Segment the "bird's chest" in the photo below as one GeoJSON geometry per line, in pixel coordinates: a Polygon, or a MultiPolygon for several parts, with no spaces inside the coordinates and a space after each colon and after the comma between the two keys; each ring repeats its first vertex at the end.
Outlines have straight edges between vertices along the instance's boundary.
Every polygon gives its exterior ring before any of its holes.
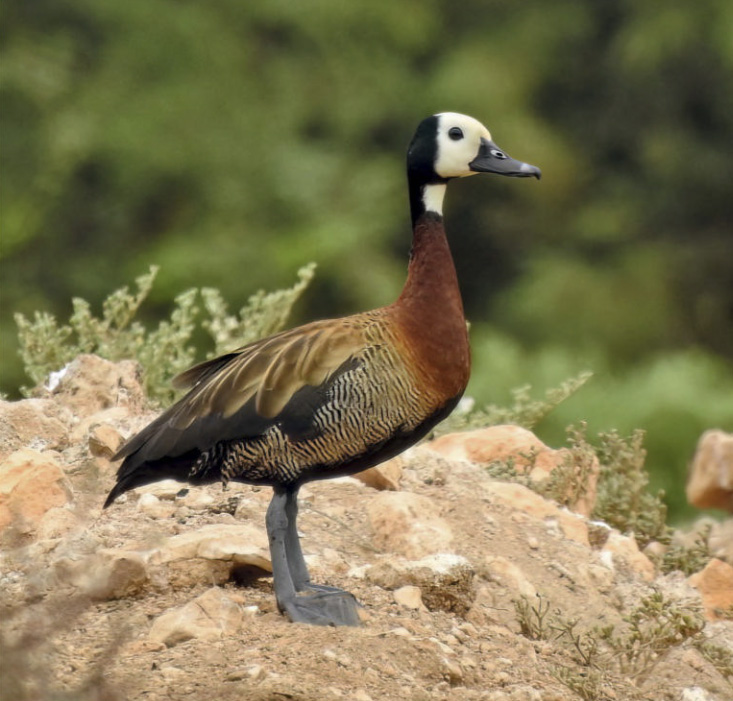
{"type": "Polygon", "coordinates": [[[462,394],[468,382],[470,374],[470,350],[466,325],[460,300],[441,300],[433,298],[432,302],[410,310],[409,314],[400,319],[400,332],[406,347],[406,355],[421,384],[431,394],[436,397],[436,402],[448,401],[462,394]]]}

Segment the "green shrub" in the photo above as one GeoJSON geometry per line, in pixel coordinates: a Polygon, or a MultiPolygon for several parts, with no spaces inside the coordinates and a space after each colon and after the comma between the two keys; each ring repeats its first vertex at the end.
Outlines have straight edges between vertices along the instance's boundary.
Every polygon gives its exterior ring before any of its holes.
{"type": "MultiPolygon", "coordinates": [[[[94,316],[87,301],[77,298],[73,300],[73,312],[67,324],[60,325],[54,316],[45,312],[36,312],[31,321],[21,314],[16,314],[21,357],[27,374],[36,385],[45,382],[51,372],[59,370],[79,354],[94,353],[109,360],[136,359],[143,367],[145,391],[150,399],[167,404],[175,396],[169,380],[193,364],[195,351],[190,342],[197,325],[198,308],[195,302],[199,292],[193,287],[175,297],[173,310],[168,320],[161,321],[155,329],[148,330],[134,318],[151,290],[158,271],[158,267],[152,267],[148,273],[137,278],[135,292],[126,287],[116,290],[103,302],[101,318],[94,316]]],[[[279,330],[286,323],[292,307],[312,279],[315,266],[311,264],[300,269],[297,283],[291,288],[270,293],[260,291],[251,296],[247,305],[235,316],[230,316],[219,291],[207,288],[201,291],[207,316],[200,323],[215,341],[215,354],[242,345],[279,330]]],[[[24,394],[29,395],[31,390],[23,388],[24,394]]]]}
{"type": "Polygon", "coordinates": [[[643,447],[644,431],[636,430],[626,439],[614,431],[599,434],[600,443],[597,450],[600,466],[597,498],[592,516],[605,522],[623,533],[633,533],[641,548],[653,540],[665,541],[669,540],[669,529],[666,524],[667,508],[663,501],[664,492],[653,494],[647,491],[649,476],[645,468],[646,452],[643,447]]]}

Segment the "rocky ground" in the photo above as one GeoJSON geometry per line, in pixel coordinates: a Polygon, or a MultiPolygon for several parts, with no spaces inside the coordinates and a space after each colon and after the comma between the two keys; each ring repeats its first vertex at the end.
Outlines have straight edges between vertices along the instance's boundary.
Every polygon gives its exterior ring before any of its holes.
{"type": "Polygon", "coordinates": [[[717,524],[708,536],[717,556],[691,578],[677,571],[662,576],[633,538],[588,520],[594,489],[569,512],[522,485],[490,479],[484,463],[535,446],[540,454],[534,464],[538,480],[551,471],[561,453],[544,448],[530,433],[509,426],[441,438],[356,479],[346,478],[309,485],[301,491],[300,530],[314,580],[349,589],[363,605],[360,628],[320,628],[291,624],[275,610],[264,525],[269,489],[243,486],[192,488],[169,481],[131,492],[106,511],[100,507],[114,480],[115,465],[109,460],[119,443],[154,416],[146,410],[135,366],[82,356],[39,398],[0,405],[0,697],[17,701],[29,700],[326,699],[480,699],[488,701],[560,701],[579,699],[722,701],[733,699],[733,522],[717,524]]]}

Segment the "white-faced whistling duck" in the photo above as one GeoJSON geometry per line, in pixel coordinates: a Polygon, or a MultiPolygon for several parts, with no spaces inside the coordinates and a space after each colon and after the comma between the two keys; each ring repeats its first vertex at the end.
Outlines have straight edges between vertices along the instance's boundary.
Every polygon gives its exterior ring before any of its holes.
{"type": "Polygon", "coordinates": [[[540,169],[513,159],[493,143],[489,131],[475,119],[454,112],[430,116],[419,124],[406,155],[413,238],[406,283],[398,299],[389,306],[339,319],[318,321],[266,338],[189,369],[174,380],[175,385],[190,391],[122,447],[115,459],[125,458],[104,507],[127,490],[169,477],[195,484],[235,481],[273,487],[274,493],[266,516],[277,605],[292,621],[323,625],[359,625],[356,598],[341,589],[311,583],[297,533],[297,496],[300,486],[309,481],[356,473],[392,457],[421,439],[453,410],[466,388],[470,370],[470,349],[457,277],[443,225],[442,204],[448,180],[481,173],[540,178],[540,169]]]}

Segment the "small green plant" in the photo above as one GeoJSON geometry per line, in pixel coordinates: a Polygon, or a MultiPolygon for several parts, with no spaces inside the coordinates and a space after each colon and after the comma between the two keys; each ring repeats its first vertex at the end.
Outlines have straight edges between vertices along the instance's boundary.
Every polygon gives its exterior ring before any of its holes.
{"type": "Polygon", "coordinates": [[[517,466],[515,456],[510,456],[505,460],[497,460],[493,461],[486,466],[486,472],[492,478],[497,480],[518,483],[531,488],[532,486],[529,475],[536,459],[536,451],[531,451],[528,453],[520,453],[521,457],[528,461],[526,466],[522,466],[521,471],[517,466]]]}
{"type": "MultiPolygon", "coordinates": [[[[553,470],[549,479],[543,482],[532,482],[527,476],[532,466],[519,470],[513,460],[492,463],[487,469],[491,477],[523,484],[563,505],[577,504],[588,492],[589,480],[598,462],[600,466],[597,487],[597,495],[592,516],[625,533],[633,533],[641,548],[653,540],[668,543],[671,531],[666,524],[667,513],[663,491],[653,494],[648,491],[649,475],[645,468],[646,451],[643,447],[644,431],[636,430],[627,438],[614,431],[598,434],[597,446],[588,440],[586,423],[582,422],[579,426],[570,426],[567,430],[568,451],[562,464],[553,470]]],[[[564,382],[557,388],[546,391],[545,400],[532,400],[527,386],[513,391],[513,405],[503,408],[494,405],[455,413],[440,425],[439,433],[507,423],[530,428],[584,385],[593,374],[586,372],[564,382]]],[[[674,566],[670,555],[669,566],[674,566]]]]}
{"type": "MultiPolygon", "coordinates": [[[[137,359],[145,369],[145,387],[150,397],[158,400],[171,398],[173,392],[167,385],[168,379],[193,363],[194,351],[188,344],[194,330],[197,311],[195,304],[196,290],[191,289],[177,296],[170,320],[161,322],[156,330],[149,332],[134,318],[150,291],[158,271],[158,267],[151,267],[150,271],[136,279],[136,292],[131,292],[127,286],[116,290],[103,302],[101,318],[95,317],[88,302],[79,298],[72,299],[73,311],[68,323],[60,326],[54,316],[45,312],[36,312],[32,321],[19,314],[14,317],[19,330],[20,353],[26,372],[36,385],[43,383],[52,371],[58,371],[79,354],[94,353],[110,360],[137,359]]],[[[30,393],[26,387],[22,389],[26,395],[30,393]]]]}
{"type": "Polygon", "coordinates": [[[722,676],[733,683],[733,653],[730,649],[711,642],[702,640],[695,643],[695,646],[705,659],[713,665],[722,676]]]}
{"type": "MultiPolygon", "coordinates": [[[[535,605],[526,596],[514,602],[516,617],[523,635],[529,639],[550,641],[556,647],[555,652],[562,657],[564,662],[552,665],[553,676],[581,697],[590,701],[615,698],[613,694],[607,694],[605,690],[624,688],[624,698],[638,698],[639,688],[648,678],[658,663],[672,650],[690,641],[699,647],[703,646],[701,633],[705,624],[701,609],[697,604],[669,598],[656,590],[643,598],[623,619],[623,625],[595,626],[582,630],[579,619],[565,618],[557,608],[550,614],[551,603],[540,595],[535,605]]],[[[730,670],[731,657],[724,648],[709,645],[704,651],[724,675],[730,670]]]]}
{"type": "MultiPolygon", "coordinates": [[[[101,318],[94,316],[87,301],[77,298],[73,299],[73,312],[67,324],[59,325],[55,317],[47,312],[36,312],[31,321],[21,314],[16,314],[21,357],[27,374],[37,386],[45,381],[51,372],[58,371],[79,354],[94,353],[109,360],[136,359],[143,367],[145,388],[149,399],[168,403],[175,396],[170,384],[171,378],[193,364],[195,349],[189,344],[197,324],[196,289],[187,290],[176,297],[171,318],[160,322],[156,329],[149,331],[134,317],[149,294],[158,271],[158,267],[152,267],[148,273],[137,278],[135,292],[126,287],[116,290],[103,302],[101,318]]],[[[299,280],[292,288],[271,293],[257,292],[235,318],[229,315],[219,291],[208,288],[202,291],[207,318],[200,323],[215,341],[215,354],[249,342],[280,329],[286,322],[293,305],[312,279],[315,267],[312,263],[298,271],[299,280]]],[[[27,396],[32,391],[23,387],[23,391],[27,396]]]]}
{"type": "Polygon", "coordinates": [[[561,665],[553,665],[550,671],[553,677],[563,684],[584,701],[611,701],[618,696],[614,693],[610,694],[604,693],[604,687],[608,686],[607,677],[600,671],[596,669],[580,670],[576,667],[561,665]]]}
{"type": "Polygon", "coordinates": [[[608,647],[613,660],[616,664],[620,673],[633,679],[644,679],[665,653],[689,640],[696,637],[704,630],[705,622],[700,608],[691,604],[666,598],[659,590],[641,599],[640,603],[624,619],[628,628],[627,632],[617,634],[613,626],[596,629],[599,636],[608,647]]]}
{"type": "Polygon", "coordinates": [[[596,452],[586,439],[587,428],[586,423],[582,422],[579,427],[571,426],[567,428],[567,436],[568,450],[561,464],[551,471],[550,477],[546,482],[537,484],[534,488],[540,493],[565,506],[570,506],[578,503],[588,492],[590,478],[596,465],[596,452]]]}
{"type": "Polygon", "coordinates": [[[590,667],[596,665],[599,654],[599,642],[598,638],[594,636],[592,632],[584,631],[578,632],[579,619],[574,619],[564,618],[558,615],[552,625],[553,630],[557,631],[557,639],[565,639],[570,645],[579,662],[585,666],[590,667]]]}
{"type": "Polygon", "coordinates": [[[512,390],[512,405],[507,407],[490,404],[480,408],[473,407],[464,411],[457,410],[445,421],[439,425],[436,435],[502,424],[512,424],[531,429],[560,404],[576,393],[592,377],[592,373],[587,371],[565,381],[558,387],[547,390],[544,399],[533,399],[531,395],[531,385],[526,385],[512,390]]]}
{"type": "Polygon", "coordinates": [[[712,526],[708,525],[696,534],[693,544],[688,546],[683,543],[672,542],[662,557],[659,566],[663,573],[668,573],[674,571],[680,571],[689,576],[703,569],[713,557],[708,541],[712,526]]]}
{"type": "Polygon", "coordinates": [[[532,640],[544,640],[548,639],[550,633],[550,629],[548,625],[547,617],[550,610],[550,602],[539,594],[536,594],[536,603],[532,603],[528,597],[524,595],[513,602],[518,623],[519,623],[521,634],[532,640]]]}
{"type": "Polygon", "coordinates": [[[646,455],[643,445],[644,431],[636,430],[626,439],[614,431],[599,434],[600,443],[596,449],[600,464],[597,498],[592,517],[603,521],[624,533],[633,533],[641,548],[653,540],[664,542],[669,541],[670,529],[666,524],[667,510],[663,500],[664,493],[660,491],[655,495],[647,491],[649,476],[644,466],[646,455]]]}
{"type": "Polygon", "coordinates": [[[202,326],[213,338],[215,347],[209,357],[214,357],[238,346],[242,346],[277,332],[285,326],[293,306],[314,278],[316,263],[311,263],[298,270],[298,280],[293,287],[268,293],[261,289],[250,297],[247,304],[240,311],[238,317],[228,314],[227,306],[220,292],[213,288],[203,288],[201,292],[205,308],[210,318],[203,321],[202,326]]]}

